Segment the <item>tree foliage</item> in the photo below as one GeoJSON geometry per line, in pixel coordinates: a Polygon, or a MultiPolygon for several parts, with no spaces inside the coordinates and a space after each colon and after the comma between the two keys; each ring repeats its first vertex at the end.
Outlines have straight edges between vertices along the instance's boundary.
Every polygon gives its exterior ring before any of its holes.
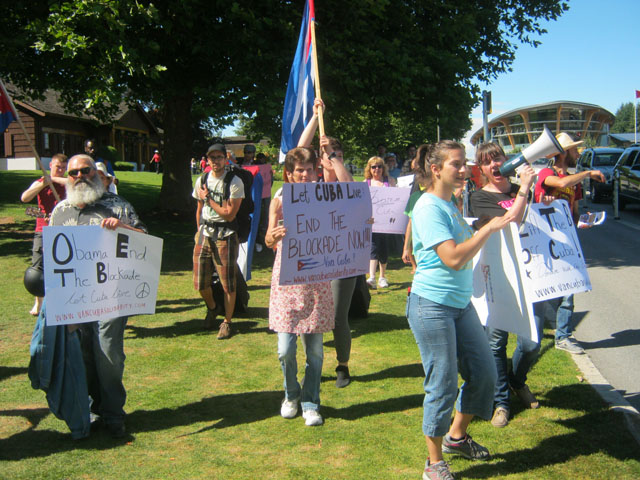
{"type": "MultiPolygon", "coordinates": [[[[189,163],[194,124],[209,122],[212,129],[222,128],[240,114],[248,116],[243,129],[254,137],[266,135],[279,143],[280,119],[287,80],[300,25],[304,0],[156,0],[14,0],[0,5],[0,28],[13,34],[0,53],[0,74],[35,95],[50,87],[60,91],[68,109],[88,111],[107,119],[121,99],[144,102],[157,108],[163,119],[165,172],[159,206],[181,211],[190,209],[189,163]]],[[[443,138],[458,138],[469,128],[469,113],[480,93],[473,80],[490,80],[510,67],[515,55],[516,40],[536,45],[538,35],[544,33],[539,21],[556,18],[569,7],[563,0],[373,0],[354,2],[328,0],[316,3],[318,49],[322,94],[327,106],[327,132],[343,140],[356,154],[371,152],[377,142],[384,141],[391,145],[434,140],[437,116],[443,138]]]]}
{"type": "MultiPolygon", "coordinates": [[[[615,117],[615,121],[611,129],[611,133],[630,133],[635,131],[634,126],[634,105],[632,102],[628,102],[621,105],[616,112],[615,117]]],[[[635,124],[640,126],[640,107],[636,106],[636,114],[635,121],[639,123],[635,124]]]]}

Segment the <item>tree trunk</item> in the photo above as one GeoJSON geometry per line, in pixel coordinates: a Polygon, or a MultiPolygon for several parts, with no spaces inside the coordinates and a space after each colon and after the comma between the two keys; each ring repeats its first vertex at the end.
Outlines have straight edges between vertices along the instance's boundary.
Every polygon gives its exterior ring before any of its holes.
{"type": "Polygon", "coordinates": [[[191,118],[192,92],[190,91],[175,96],[166,100],[164,104],[164,143],[162,153],[163,180],[157,208],[166,212],[188,217],[195,215],[195,200],[191,197],[192,189],[192,184],[190,168],[190,148],[192,141],[191,118]]]}

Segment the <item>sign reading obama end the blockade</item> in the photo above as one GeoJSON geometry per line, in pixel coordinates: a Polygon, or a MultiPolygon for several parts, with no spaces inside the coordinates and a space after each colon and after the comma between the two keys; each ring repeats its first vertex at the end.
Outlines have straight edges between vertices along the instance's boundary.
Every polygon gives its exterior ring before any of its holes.
{"type": "Polygon", "coordinates": [[[363,182],[320,183],[284,183],[282,192],[284,225],[288,231],[282,241],[282,250],[280,280],[280,285],[288,285],[314,283],[349,277],[367,273],[371,247],[371,201],[368,185],[363,182]]]}
{"type": "Polygon", "coordinates": [[[372,215],[374,219],[373,232],[378,233],[401,234],[405,233],[408,221],[408,216],[404,214],[405,209],[411,192],[411,188],[383,187],[377,187],[371,186],[370,190],[372,206],[372,215]]]}
{"type": "Polygon", "coordinates": [[[125,316],[155,313],[155,307],[162,255],[162,239],[126,229],[109,230],[98,226],[51,226],[43,229],[43,248],[45,272],[46,318],[47,325],[76,324],[110,319],[125,316]]]}

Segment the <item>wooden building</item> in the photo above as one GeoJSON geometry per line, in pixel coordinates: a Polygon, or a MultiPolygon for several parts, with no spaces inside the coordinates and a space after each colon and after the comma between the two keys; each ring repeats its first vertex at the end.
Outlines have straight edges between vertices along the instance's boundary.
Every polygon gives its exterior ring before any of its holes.
{"type": "MultiPolygon", "coordinates": [[[[13,89],[7,88],[14,98],[14,104],[21,120],[46,168],[53,154],[63,153],[69,156],[84,152],[84,141],[89,138],[95,139],[98,153],[107,146],[113,146],[117,152],[118,160],[136,164],[138,170],[147,169],[155,149],[161,150],[161,135],[141,106],[131,108],[122,103],[111,124],[100,123],[93,116],[72,114],[65,111],[57,93],[53,91],[47,91],[44,100],[16,101],[13,89]]],[[[32,149],[17,121],[14,121],[0,137],[0,170],[24,170],[39,169],[32,149]]]]}

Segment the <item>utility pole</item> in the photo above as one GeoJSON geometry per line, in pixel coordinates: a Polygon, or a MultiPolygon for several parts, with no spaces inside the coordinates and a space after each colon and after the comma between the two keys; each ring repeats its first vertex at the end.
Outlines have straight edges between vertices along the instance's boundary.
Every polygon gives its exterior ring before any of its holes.
{"type": "Polygon", "coordinates": [[[483,107],[483,135],[485,143],[489,141],[488,115],[492,112],[491,97],[491,92],[486,90],[482,92],[483,98],[482,97],[483,107]]]}

